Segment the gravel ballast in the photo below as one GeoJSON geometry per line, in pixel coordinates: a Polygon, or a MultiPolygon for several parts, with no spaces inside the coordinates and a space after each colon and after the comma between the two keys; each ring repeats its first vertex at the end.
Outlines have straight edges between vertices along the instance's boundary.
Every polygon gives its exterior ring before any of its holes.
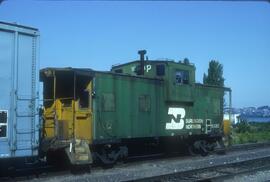
{"type": "MultiPolygon", "coordinates": [[[[242,151],[234,151],[230,152],[225,155],[210,155],[205,157],[195,156],[182,157],[178,157],[163,159],[150,160],[130,163],[117,165],[111,169],[102,169],[98,168],[92,169],[92,172],[88,174],[74,175],[70,174],[61,176],[44,178],[35,179],[32,181],[42,181],[55,182],[82,181],[88,181],[86,182],[95,181],[125,181],[132,180],[141,179],[149,177],[169,174],[201,168],[231,163],[234,163],[247,160],[270,156],[270,147],[266,147],[268,148],[264,148],[242,151]]],[[[264,173],[269,174],[269,171],[264,173]]]]}

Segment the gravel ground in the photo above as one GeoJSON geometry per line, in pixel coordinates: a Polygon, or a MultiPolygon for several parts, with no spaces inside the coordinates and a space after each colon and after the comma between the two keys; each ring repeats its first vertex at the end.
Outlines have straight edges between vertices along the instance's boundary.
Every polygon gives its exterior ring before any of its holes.
{"type": "MultiPolygon", "coordinates": [[[[206,167],[241,161],[249,159],[259,158],[263,156],[270,156],[270,147],[261,149],[242,151],[236,151],[230,152],[225,155],[210,155],[206,157],[194,156],[196,157],[177,157],[173,158],[152,160],[136,162],[118,165],[111,169],[106,170],[97,168],[93,169],[90,174],[74,175],[69,174],[69,175],[58,176],[56,177],[34,179],[33,181],[63,182],[74,181],[88,181],[86,182],[95,181],[124,181],[128,180],[141,179],[147,177],[169,174],[177,172],[206,167]]],[[[264,174],[270,175],[268,170],[268,173],[265,173],[259,175],[263,177],[264,174]]],[[[258,181],[254,177],[252,181],[258,181]]],[[[235,178],[236,182],[241,179],[235,178]]],[[[252,177],[247,178],[252,180],[252,177]]],[[[262,181],[266,181],[263,179],[262,177],[262,181]]],[[[243,175],[243,180],[248,181],[244,179],[243,175]]],[[[258,174],[254,174],[255,176],[258,174]]],[[[232,179],[228,181],[234,180],[232,179]]]]}
{"type": "Polygon", "coordinates": [[[261,182],[270,181],[270,170],[266,170],[262,171],[259,171],[255,173],[246,175],[241,175],[233,177],[235,178],[231,178],[229,179],[223,181],[225,182],[261,182]]]}

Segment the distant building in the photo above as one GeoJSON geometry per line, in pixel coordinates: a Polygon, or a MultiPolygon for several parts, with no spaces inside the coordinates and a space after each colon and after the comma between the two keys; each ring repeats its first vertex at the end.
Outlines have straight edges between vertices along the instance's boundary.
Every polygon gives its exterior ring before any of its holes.
{"type": "MultiPolygon", "coordinates": [[[[232,112],[231,117],[231,119],[230,119],[232,123],[232,124],[236,124],[240,122],[240,114],[233,114],[232,112]]],[[[224,113],[223,119],[225,120],[229,120],[229,113],[224,113]]]]}

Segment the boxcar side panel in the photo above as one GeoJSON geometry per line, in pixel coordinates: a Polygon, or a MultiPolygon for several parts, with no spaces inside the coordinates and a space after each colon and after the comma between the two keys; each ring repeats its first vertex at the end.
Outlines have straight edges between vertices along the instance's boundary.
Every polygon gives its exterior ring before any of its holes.
{"type": "Polygon", "coordinates": [[[12,69],[14,56],[14,45],[12,44],[14,41],[14,34],[10,32],[2,31],[0,31],[0,70],[1,68],[0,75],[0,81],[1,85],[0,90],[0,112],[1,116],[0,127],[0,158],[10,156],[9,139],[11,136],[11,132],[10,128],[12,128],[12,124],[8,121],[13,117],[10,113],[12,113],[10,109],[12,105],[12,97],[10,94],[13,85],[12,84],[13,77],[12,73],[12,69]]]}
{"type": "Polygon", "coordinates": [[[0,158],[13,157],[18,157],[35,156],[38,154],[39,136],[39,128],[40,126],[38,114],[38,50],[39,33],[37,29],[11,24],[0,22],[0,37],[1,41],[0,46],[0,79],[2,85],[0,89],[1,93],[0,96],[0,112],[1,116],[0,127],[1,125],[0,134],[1,132],[0,141],[0,158]],[[6,131],[2,129],[6,127],[6,131]]]}

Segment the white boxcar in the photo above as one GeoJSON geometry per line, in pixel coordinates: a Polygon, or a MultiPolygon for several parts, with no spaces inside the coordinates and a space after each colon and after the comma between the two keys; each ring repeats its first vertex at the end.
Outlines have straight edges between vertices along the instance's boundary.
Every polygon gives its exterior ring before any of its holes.
{"type": "Polygon", "coordinates": [[[0,160],[4,158],[27,157],[38,156],[40,122],[38,112],[38,85],[39,81],[38,77],[39,61],[38,63],[39,53],[39,33],[38,29],[19,25],[2,22],[0,22],[0,160]]]}

